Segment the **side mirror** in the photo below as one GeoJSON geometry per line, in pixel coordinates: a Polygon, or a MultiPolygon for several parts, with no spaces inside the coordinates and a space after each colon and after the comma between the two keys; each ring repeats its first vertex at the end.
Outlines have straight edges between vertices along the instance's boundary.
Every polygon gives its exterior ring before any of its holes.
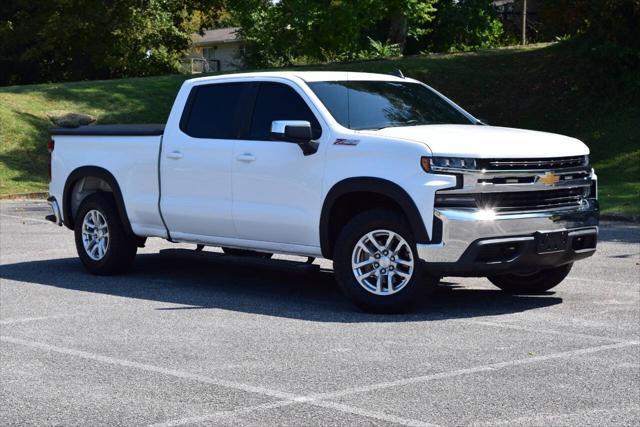
{"type": "Polygon", "coordinates": [[[318,147],[316,143],[312,141],[312,131],[310,122],[298,120],[280,120],[276,121],[273,121],[271,127],[271,135],[273,139],[293,143],[298,144],[304,155],[309,155],[315,153],[318,147]]]}

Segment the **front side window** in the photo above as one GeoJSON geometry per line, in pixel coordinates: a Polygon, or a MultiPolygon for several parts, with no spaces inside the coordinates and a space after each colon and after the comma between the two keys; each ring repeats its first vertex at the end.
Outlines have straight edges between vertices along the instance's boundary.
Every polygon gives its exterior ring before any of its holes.
{"type": "Polygon", "coordinates": [[[271,140],[271,125],[273,121],[284,120],[304,120],[310,122],[312,129],[313,139],[318,139],[321,134],[321,128],[316,118],[313,113],[305,102],[295,90],[289,86],[281,83],[267,82],[262,82],[256,98],[249,135],[249,139],[256,140],[271,140]]]}
{"type": "Polygon", "coordinates": [[[215,84],[198,86],[193,89],[185,110],[185,118],[181,123],[181,129],[190,136],[196,138],[227,139],[236,139],[239,135],[242,120],[241,109],[246,106],[247,97],[250,93],[250,83],[219,83],[215,84]]]}
{"type": "Polygon", "coordinates": [[[323,82],[311,82],[307,84],[329,111],[337,122],[343,126],[354,130],[379,129],[390,127],[443,124],[474,124],[469,118],[455,108],[448,102],[427,87],[419,83],[387,81],[325,81],[323,82]]]}

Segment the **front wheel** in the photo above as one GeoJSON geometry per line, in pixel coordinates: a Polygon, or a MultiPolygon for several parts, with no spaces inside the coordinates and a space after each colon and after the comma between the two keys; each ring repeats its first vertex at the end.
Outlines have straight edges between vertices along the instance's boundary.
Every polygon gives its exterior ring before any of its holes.
{"type": "Polygon", "coordinates": [[[105,193],[95,193],[86,197],[80,205],[75,221],[74,233],[77,252],[85,268],[93,274],[102,275],[110,275],[123,272],[131,266],[137,251],[137,244],[136,239],[125,232],[122,222],[118,214],[113,197],[105,193]]]}
{"type": "Polygon", "coordinates": [[[384,313],[395,313],[405,311],[425,298],[435,287],[439,279],[427,273],[416,252],[414,239],[409,226],[402,215],[394,211],[383,209],[374,209],[355,216],[343,229],[338,236],[334,253],[334,269],[339,286],[345,295],[357,306],[367,312],[384,313]]]}
{"type": "Polygon", "coordinates": [[[549,269],[540,270],[529,274],[507,274],[487,277],[493,284],[505,292],[516,294],[541,294],[553,288],[562,282],[570,272],[573,264],[573,263],[549,269]]]}

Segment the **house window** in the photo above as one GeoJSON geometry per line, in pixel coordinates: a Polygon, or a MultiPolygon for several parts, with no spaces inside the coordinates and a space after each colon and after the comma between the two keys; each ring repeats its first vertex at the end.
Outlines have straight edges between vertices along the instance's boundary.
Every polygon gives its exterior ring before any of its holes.
{"type": "Polygon", "coordinates": [[[204,47],[203,50],[203,57],[207,59],[215,59],[215,53],[217,49],[217,46],[212,46],[214,47],[204,47]]]}

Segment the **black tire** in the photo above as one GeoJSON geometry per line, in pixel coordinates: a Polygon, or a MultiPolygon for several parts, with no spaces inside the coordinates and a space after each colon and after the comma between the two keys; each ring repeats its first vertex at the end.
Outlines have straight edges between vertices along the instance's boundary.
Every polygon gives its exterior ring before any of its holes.
{"type": "Polygon", "coordinates": [[[109,193],[95,193],[86,197],[81,204],[76,215],[74,229],[76,248],[81,261],[88,271],[97,275],[112,275],[124,272],[131,267],[137,251],[137,243],[136,238],[127,234],[117,211],[114,199],[109,193]],[[97,260],[92,258],[85,249],[83,241],[83,225],[85,217],[91,210],[97,210],[106,221],[109,239],[103,257],[97,260]]]}
{"type": "Polygon", "coordinates": [[[223,253],[227,255],[247,257],[251,257],[269,259],[274,255],[271,253],[262,252],[242,249],[230,248],[226,247],[222,247],[223,253]]]}
{"type": "Polygon", "coordinates": [[[542,270],[532,274],[507,274],[487,277],[492,283],[503,291],[514,294],[529,294],[533,295],[543,293],[553,288],[562,282],[570,272],[573,264],[562,265],[563,266],[542,270]]]}
{"type": "Polygon", "coordinates": [[[359,214],[352,218],[340,232],[336,241],[333,260],[334,269],[337,281],[342,291],[356,306],[364,311],[374,313],[404,313],[418,303],[425,300],[435,288],[440,278],[428,274],[423,263],[419,260],[413,235],[409,226],[403,215],[392,210],[377,208],[359,214]],[[379,295],[368,290],[359,283],[352,268],[352,259],[356,245],[367,234],[376,230],[387,230],[395,233],[404,239],[411,251],[413,258],[413,272],[409,280],[399,291],[385,295],[379,295]]]}

